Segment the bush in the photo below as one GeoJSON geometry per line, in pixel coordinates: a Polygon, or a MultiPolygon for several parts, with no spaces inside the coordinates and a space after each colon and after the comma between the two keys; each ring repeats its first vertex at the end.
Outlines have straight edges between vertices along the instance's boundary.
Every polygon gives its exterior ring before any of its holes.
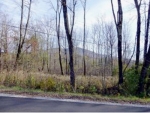
{"type": "Polygon", "coordinates": [[[13,87],[11,86],[16,86],[18,84],[18,80],[17,76],[13,75],[6,75],[5,79],[4,80],[4,85],[6,86],[13,87]]]}
{"type": "Polygon", "coordinates": [[[0,85],[3,85],[5,78],[5,76],[1,74],[0,75],[0,85]]]}
{"type": "Polygon", "coordinates": [[[56,91],[61,92],[65,92],[65,87],[63,83],[57,83],[55,87],[56,91]]]}
{"type": "Polygon", "coordinates": [[[77,78],[76,82],[77,80],[76,85],[76,92],[81,93],[92,93],[90,94],[100,93],[102,89],[102,85],[100,80],[101,79],[95,76],[89,77],[88,76],[86,77],[82,76],[81,78],[77,78]]]}
{"type": "Polygon", "coordinates": [[[130,95],[136,95],[137,90],[138,88],[139,76],[138,72],[137,74],[134,67],[125,72],[124,76],[125,80],[124,78],[123,89],[125,94],[130,95]]]}
{"type": "Polygon", "coordinates": [[[84,93],[85,91],[85,90],[84,86],[80,85],[82,86],[77,86],[79,87],[75,90],[80,93],[84,93]]]}
{"type": "Polygon", "coordinates": [[[4,85],[6,86],[10,86],[11,79],[9,75],[6,75],[5,79],[4,80],[4,85]]]}
{"type": "Polygon", "coordinates": [[[55,91],[56,90],[55,87],[55,83],[53,79],[49,77],[45,79],[42,79],[40,82],[40,86],[41,90],[48,91],[55,91]]]}
{"type": "Polygon", "coordinates": [[[28,77],[27,75],[26,82],[26,87],[30,89],[35,89],[36,85],[36,80],[34,76],[33,75],[29,75],[28,77]]]}
{"type": "Polygon", "coordinates": [[[97,88],[93,85],[91,85],[88,90],[89,93],[94,94],[97,92],[97,88]]]}

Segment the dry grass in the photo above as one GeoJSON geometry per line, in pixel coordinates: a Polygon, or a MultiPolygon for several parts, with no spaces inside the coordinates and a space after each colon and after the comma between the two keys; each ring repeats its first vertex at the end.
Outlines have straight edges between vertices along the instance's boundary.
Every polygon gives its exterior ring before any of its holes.
{"type": "MultiPolygon", "coordinates": [[[[15,71],[10,72],[1,72],[0,75],[0,84],[3,85],[11,87],[13,86],[17,86],[22,88],[35,89],[40,89],[46,91],[50,91],[67,92],[72,92],[70,85],[70,77],[66,75],[62,76],[63,75],[53,75],[41,73],[37,73],[31,72],[29,73],[21,71],[15,71]]],[[[79,75],[77,76],[76,77],[76,92],[81,93],[102,93],[103,90],[114,86],[117,82],[117,78],[115,77],[108,77],[92,76],[83,76],[79,75]]]]}

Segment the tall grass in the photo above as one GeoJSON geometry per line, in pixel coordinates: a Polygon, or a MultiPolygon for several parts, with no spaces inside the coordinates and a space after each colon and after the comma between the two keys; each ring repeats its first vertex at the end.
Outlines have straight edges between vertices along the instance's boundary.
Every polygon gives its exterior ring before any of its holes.
{"type": "MultiPolygon", "coordinates": [[[[1,72],[0,75],[0,84],[6,86],[10,87],[15,86],[28,89],[39,89],[45,91],[62,92],[72,92],[72,90],[70,84],[70,77],[66,75],[62,76],[63,75],[53,75],[41,73],[35,73],[31,72],[29,73],[21,71],[15,71],[10,72],[1,72]]],[[[76,76],[76,92],[79,93],[89,93],[93,94],[95,93],[99,94],[101,93],[106,89],[110,87],[112,87],[117,83],[117,79],[114,77],[106,77],[105,80],[101,77],[99,76],[78,76],[80,75],[76,76]],[[105,88],[104,86],[105,84],[105,88]]]]}

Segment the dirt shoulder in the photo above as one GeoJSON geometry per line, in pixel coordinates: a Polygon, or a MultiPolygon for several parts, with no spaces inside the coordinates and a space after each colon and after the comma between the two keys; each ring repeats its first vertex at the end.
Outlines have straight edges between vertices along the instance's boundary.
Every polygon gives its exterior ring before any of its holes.
{"type": "Polygon", "coordinates": [[[30,90],[11,88],[0,88],[0,93],[10,94],[15,95],[20,95],[30,97],[46,97],[62,99],[69,99],[78,100],[87,101],[104,102],[118,103],[123,104],[131,104],[146,105],[150,105],[150,98],[146,98],[130,97],[114,96],[104,96],[93,94],[94,95],[90,94],[83,94],[71,93],[67,93],[63,92],[65,93],[51,92],[45,92],[37,90],[30,90]]]}

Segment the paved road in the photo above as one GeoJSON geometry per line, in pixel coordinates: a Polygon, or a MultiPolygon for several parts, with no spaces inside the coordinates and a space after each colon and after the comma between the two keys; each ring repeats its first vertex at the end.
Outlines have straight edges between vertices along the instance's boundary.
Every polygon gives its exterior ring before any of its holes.
{"type": "Polygon", "coordinates": [[[128,112],[126,111],[135,112],[139,111],[142,112],[146,112],[150,111],[150,106],[148,107],[149,106],[142,107],[144,106],[138,106],[122,105],[109,104],[95,103],[84,102],[72,101],[67,101],[55,99],[37,98],[33,98],[23,97],[25,98],[20,97],[0,96],[0,112],[106,112],[104,111],[111,112],[128,112]]]}

